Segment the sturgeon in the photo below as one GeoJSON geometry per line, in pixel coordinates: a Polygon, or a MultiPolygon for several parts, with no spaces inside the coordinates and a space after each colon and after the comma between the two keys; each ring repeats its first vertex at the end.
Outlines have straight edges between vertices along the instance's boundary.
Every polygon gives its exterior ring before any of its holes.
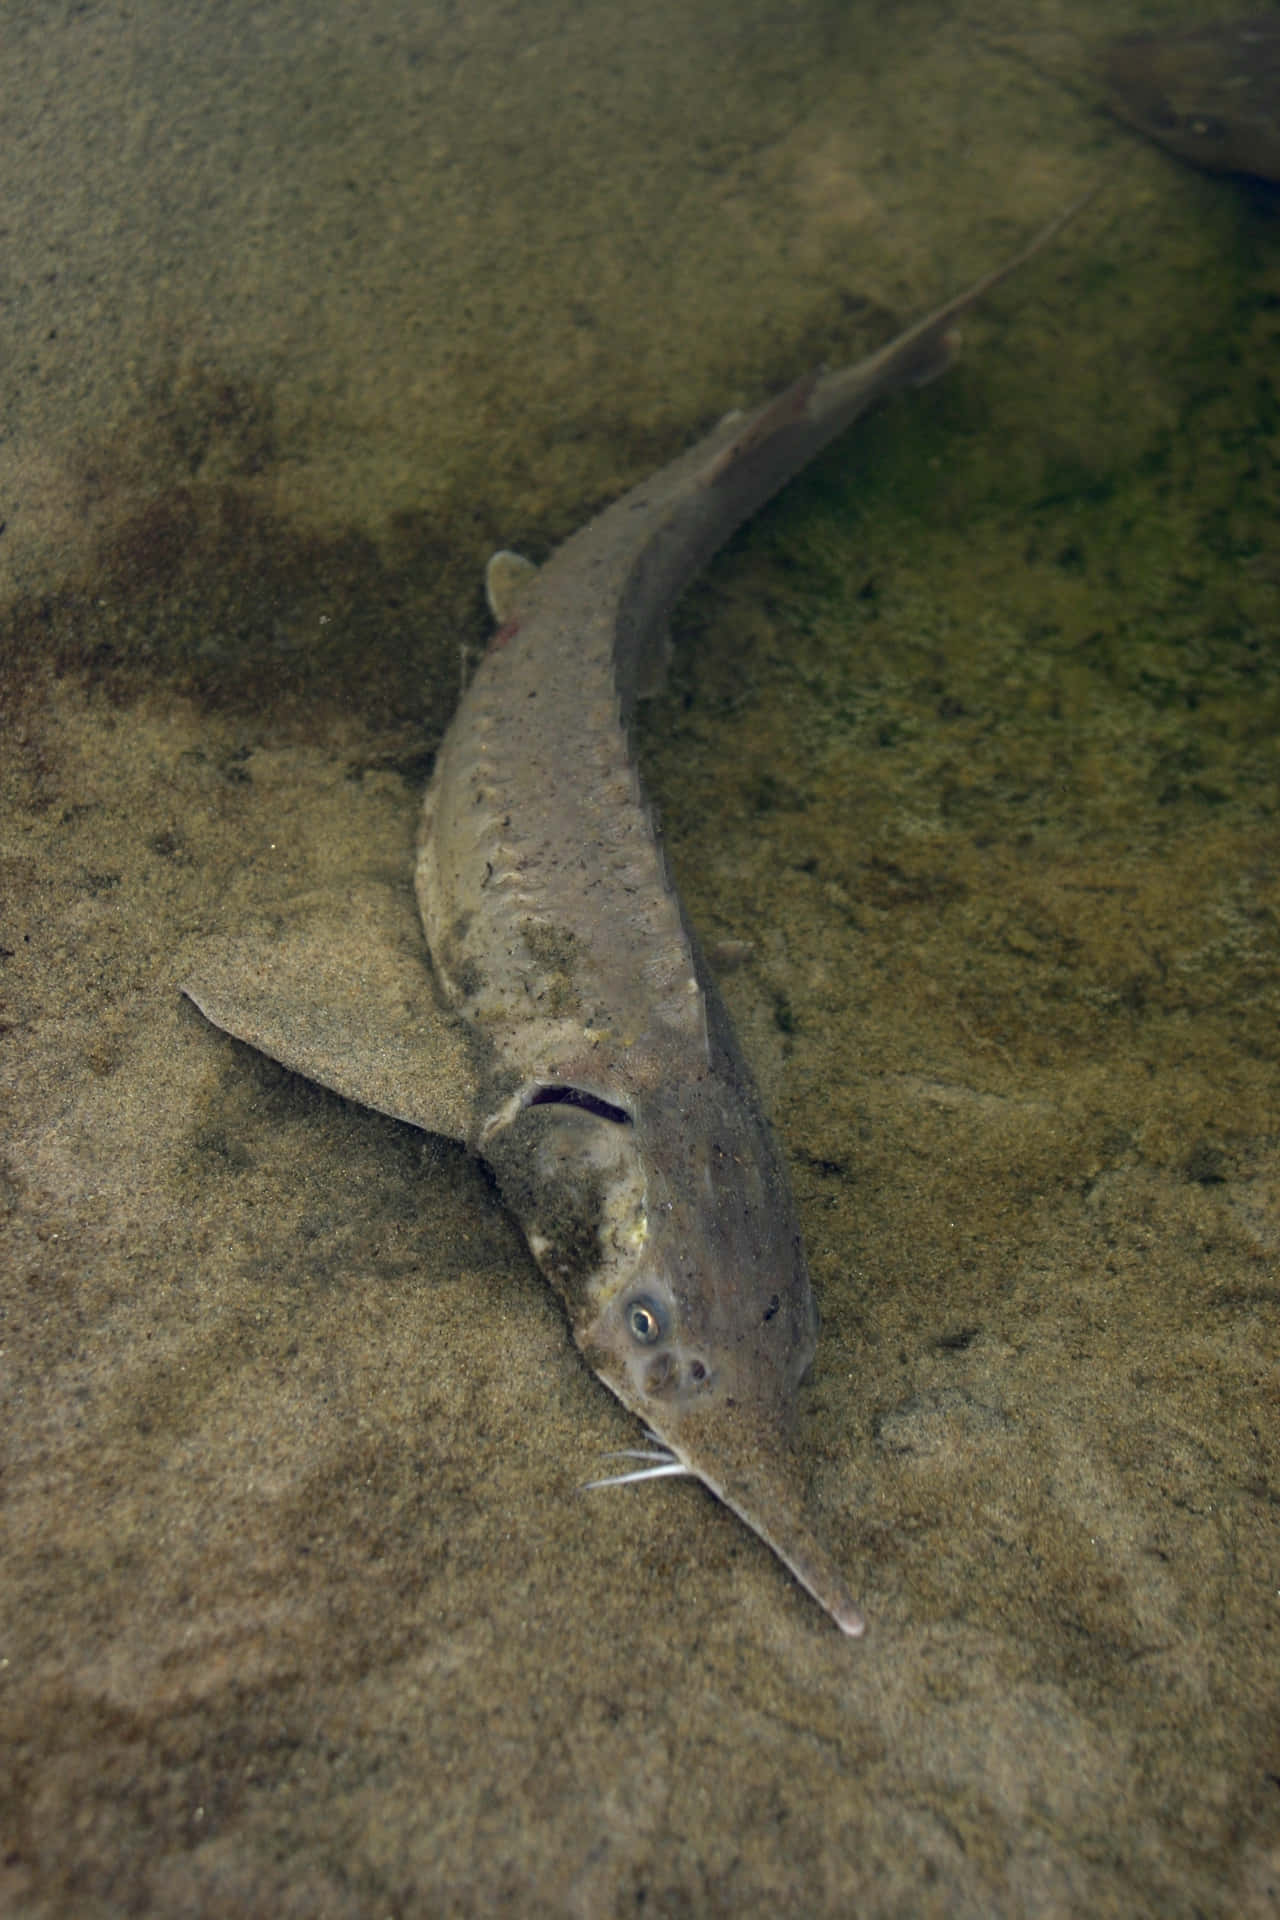
{"type": "Polygon", "coordinates": [[[695,1475],[766,1543],[847,1636],[865,1627],[845,1576],[811,1524],[790,1427],[798,1387],[815,1353],[817,1318],[786,1166],[668,868],[627,737],[633,706],[660,676],[670,604],[726,538],[788,479],[890,391],[931,379],[950,361],[956,319],[1055,235],[1072,206],[1017,256],[853,367],[806,375],[750,417],[728,415],[707,437],[581,528],[538,570],[504,553],[490,561],[486,586],[498,628],[447,729],[426,794],[414,876],[420,931],[395,889],[355,886],[328,911],[296,913],[262,935],[212,943],[184,990],[211,1023],[333,1090],[419,1127],[462,1141],[488,1163],[540,1269],[561,1297],[577,1347],[605,1384],[643,1422],[648,1443],[615,1482],[674,1474],[695,1475]]]}

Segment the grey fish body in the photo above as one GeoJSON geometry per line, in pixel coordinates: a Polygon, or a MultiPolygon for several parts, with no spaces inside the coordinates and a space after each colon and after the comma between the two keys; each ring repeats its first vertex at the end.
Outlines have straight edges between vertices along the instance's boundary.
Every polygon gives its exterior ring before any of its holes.
{"type": "Polygon", "coordinates": [[[727,418],[703,441],[585,526],[498,608],[503,621],[443,741],[424,806],[415,887],[443,1016],[414,984],[409,935],[372,911],[359,965],[307,931],[290,944],[219,949],[186,991],[215,1023],[330,1086],[422,1126],[462,1136],[490,1165],[539,1265],[560,1294],[583,1357],[665,1448],[656,1470],[694,1473],[754,1528],[848,1635],[864,1626],[842,1574],[810,1529],[787,1431],[798,1383],[813,1357],[817,1320],[785,1165],[672,883],[630,753],[625,721],[654,676],[671,601],[730,533],[809,459],[886,393],[942,370],[953,320],[1025,257],[1025,253],[852,369],[802,380],[750,419],[727,418]],[[355,1009],[307,1007],[319,951],[329,994],[355,1009]]]}
{"type": "Polygon", "coordinates": [[[1210,171],[1247,173],[1280,183],[1280,16],[1271,14],[1167,33],[1128,36],[1113,43],[1107,54],[1106,75],[1110,104],[1116,114],[1183,159],[1210,171]]]}

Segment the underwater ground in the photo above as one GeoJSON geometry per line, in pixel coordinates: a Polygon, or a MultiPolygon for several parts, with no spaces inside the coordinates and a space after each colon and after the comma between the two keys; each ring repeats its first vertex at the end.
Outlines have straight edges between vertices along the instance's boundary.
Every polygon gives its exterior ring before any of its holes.
{"type": "Polygon", "coordinates": [[[1197,175],[1106,117],[1094,62],[1109,33],[1207,17],[1161,4],[648,0],[181,5],[9,5],[0,71],[0,977],[4,1079],[0,1613],[0,1910],[19,1917],[722,1914],[1266,1916],[1280,1908],[1280,407],[1280,215],[1275,189],[1197,175]],[[761,1543],[695,1484],[577,1491],[636,1427],[588,1371],[484,1172],[459,1150],[343,1103],[214,1033],[177,991],[207,937],[368,872],[407,878],[420,790],[486,621],[479,582],[495,545],[537,557],[732,407],[863,352],[997,262],[1092,183],[1102,188],[1061,237],[966,322],[956,367],[860,426],[743,533],[678,609],[673,675],[641,723],[640,752],[690,914],[708,942],[747,945],[724,987],[790,1155],[824,1326],[799,1428],[823,1530],[870,1619],[865,1641],[845,1641],[761,1543]]]}

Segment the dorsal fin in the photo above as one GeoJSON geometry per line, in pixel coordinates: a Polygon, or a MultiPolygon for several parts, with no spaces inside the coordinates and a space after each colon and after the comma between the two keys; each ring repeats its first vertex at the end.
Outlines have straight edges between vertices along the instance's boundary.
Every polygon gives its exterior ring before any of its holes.
{"type": "Polygon", "coordinates": [[[715,485],[741,460],[746,458],[780,428],[803,419],[819,376],[817,369],[804,374],[745,421],[735,437],[715,454],[700,477],[701,485],[708,487],[715,485]]]}

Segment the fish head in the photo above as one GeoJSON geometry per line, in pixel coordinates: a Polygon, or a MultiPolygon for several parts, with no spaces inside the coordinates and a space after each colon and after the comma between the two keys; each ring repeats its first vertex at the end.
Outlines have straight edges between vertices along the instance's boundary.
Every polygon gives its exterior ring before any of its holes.
{"type": "Polygon", "coordinates": [[[848,1634],[861,1633],[863,1624],[842,1577],[807,1526],[803,1480],[788,1439],[796,1390],[813,1357],[817,1326],[804,1252],[785,1169],[753,1090],[710,1068],[629,1099],[575,1083],[527,1090],[482,1147],[540,1265],[564,1300],[576,1343],[597,1374],[689,1473],[699,1478],[767,1542],[848,1634]]]}

